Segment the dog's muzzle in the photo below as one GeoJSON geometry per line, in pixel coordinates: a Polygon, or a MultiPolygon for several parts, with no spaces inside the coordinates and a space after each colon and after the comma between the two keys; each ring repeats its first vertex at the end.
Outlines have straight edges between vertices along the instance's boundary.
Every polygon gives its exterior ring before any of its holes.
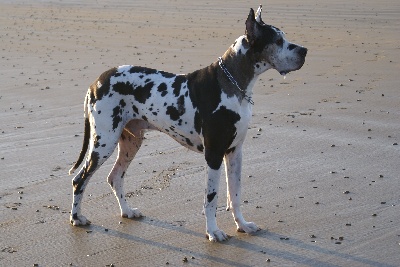
{"type": "Polygon", "coordinates": [[[298,46],[297,51],[296,51],[298,56],[297,65],[295,68],[291,69],[284,70],[279,72],[282,76],[285,76],[290,72],[298,70],[303,66],[305,62],[305,58],[307,54],[308,50],[307,48],[298,46]]]}

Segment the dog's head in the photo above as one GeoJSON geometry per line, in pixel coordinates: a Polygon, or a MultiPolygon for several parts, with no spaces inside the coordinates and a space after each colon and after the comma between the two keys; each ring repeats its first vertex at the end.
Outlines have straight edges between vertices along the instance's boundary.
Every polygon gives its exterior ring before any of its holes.
{"type": "Polygon", "coordinates": [[[252,48],[255,59],[259,64],[256,64],[256,72],[260,73],[270,68],[276,69],[281,75],[285,75],[288,73],[299,69],[303,66],[307,52],[307,48],[290,42],[286,40],[284,32],[273,26],[265,24],[262,20],[261,17],[262,6],[260,5],[255,15],[253,8],[251,9],[246,22],[246,35],[250,48],[252,48]]]}

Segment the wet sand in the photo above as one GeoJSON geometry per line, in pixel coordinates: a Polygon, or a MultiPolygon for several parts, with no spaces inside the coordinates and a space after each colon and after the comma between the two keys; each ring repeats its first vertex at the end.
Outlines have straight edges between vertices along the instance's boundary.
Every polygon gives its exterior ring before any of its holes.
{"type": "Polygon", "coordinates": [[[111,67],[126,64],[146,66],[176,73],[187,73],[214,62],[244,30],[244,23],[250,7],[257,8],[258,2],[250,3],[220,1],[190,3],[186,1],[87,1],[83,4],[77,1],[6,1],[0,1],[0,80],[0,215],[0,266],[9,266],[162,266],[264,266],[400,266],[400,145],[400,93],[399,88],[400,52],[400,3],[394,0],[378,1],[272,1],[264,4],[264,21],[285,31],[289,40],[306,46],[309,50],[304,67],[283,79],[275,70],[265,72],[255,86],[253,117],[244,147],[243,178],[243,208],[245,217],[263,229],[253,235],[237,233],[231,214],[225,211],[225,182],[221,181],[218,214],[219,227],[233,237],[227,242],[210,244],[205,237],[205,221],[202,212],[205,173],[203,155],[190,152],[165,135],[151,131],[125,177],[129,204],[139,208],[146,217],[140,220],[120,219],[118,204],[105,179],[115,159],[115,155],[105,163],[92,179],[85,193],[82,212],[93,222],[89,227],[74,227],[69,224],[69,214],[72,197],[71,178],[67,171],[78,157],[83,136],[83,100],[88,86],[99,74],[111,67]]]}

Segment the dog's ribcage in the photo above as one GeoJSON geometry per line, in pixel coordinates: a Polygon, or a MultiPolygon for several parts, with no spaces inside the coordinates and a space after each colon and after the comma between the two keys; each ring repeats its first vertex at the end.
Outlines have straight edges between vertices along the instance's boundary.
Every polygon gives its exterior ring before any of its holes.
{"type": "MultiPolygon", "coordinates": [[[[190,100],[186,77],[183,75],[175,75],[168,73],[151,69],[129,66],[121,66],[117,70],[110,78],[109,92],[103,96],[102,101],[96,101],[95,105],[91,105],[93,116],[102,114],[96,121],[96,125],[105,117],[111,116],[113,125],[112,128],[115,131],[121,123],[124,125],[132,119],[139,119],[147,121],[148,123],[161,131],[166,133],[183,145],[195,151],[200,152],[203,150],[202,141],[199,135],[194,128],[195,108],[190,100]],[[109,113],[106,116],[102,113],[109,113]]],[[[99,88],[104,85],[99,82],[95,85],[99,88]]]]}

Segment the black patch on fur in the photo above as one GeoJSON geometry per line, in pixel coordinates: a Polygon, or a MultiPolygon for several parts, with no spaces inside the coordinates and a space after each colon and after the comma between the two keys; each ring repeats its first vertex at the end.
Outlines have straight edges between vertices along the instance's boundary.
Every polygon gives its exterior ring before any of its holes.
{"type": "Polygon", "coordinates": [[[178,109],[176,107],[172,106],[168,106],[166,112],[167,115],[169,115],[171,120],[176,121],[178,120],[180,116],[179,113],[178,109]]]}
{"type": "Polygon", "coordinates": [[[165,78],[172,78],[176,76],[175,74],[170,73],[162,71],[159,71],[160,74],[165,78]]]}
{"type": "Polygon", "coordinates": [[[93,151],[90,156],[90,159],[88,167],[82,172],[80,177],[75,181],[73,181],[73,185],[74,189],[73,191],[74,195],[77,195],[83,193],[83,191],[82,187],[84,184],[87,177],[89,176],[97,169],[98,165],[99,157],[99,153],[94,151],[93,151]]]}
{"type": "Polygon", "coordinates": [[[113,130],[115,130],[118,126],[119,124],[122,120],[122,116],[121,116],[123,111],[121,107],[120,106],[119,104],[118,106],[117,106],[113,109],[113,113],[111,117],[112,117],[113,121],[113,130]]]}
{"type": "Polygon", "coordinates": [[[133,97],[134,95],[136,101],[143,104],[147,101],[146,100],[150,98],[151,94],[151,89],[153,88],[154,84],[154,82],[149,82],[151,83],[148,83],[143,86],[138,86],[134,89],[133,93],[133,97]]]}
{"type": "Polygon", "coordinates": [[[156,74],[157,72],[157,70],[144,67],[134,66],[128,71],[132,74],[135,73],[147,74],[145,75],[156,74]]]}
{"type": "Polygon", "coordinates": [[[236,136],[236,130],[235,123],[240,120],[240,115],[233,111],[228,109],[224,106],[220,106],[222,107],[216,111],[208,118],[204,121],[203,126],[203,131],[205,150],[205,156],[207,163],[209,167],[216,170],[220,168],[224,156],[236,136]]]}
{"type": "Polygon", "coordinates": [[[134,104],[132,107],[133,111],[137,114],[139,113],[138,109],[134,104]]]}
{"type": "Polygon", "coordinates": [[[176,76],[175,74],[170,73],[149,68],[137,66],[133,66],[129,71],[131,73],[138,73],[142,74],[138,77],[143,79],[144,75],[143,74],[147,75],[156,74],[160,74],[165,78],[172,78],[176,76]]]}
{"type": "MultiPolygon", "coordinates": [[[[185,100],[183,95],[182,95],[178,98],[177,103],[177,107],[173,106],[168,106],[167,109],[166,114],[170,116],[171,120],[175,121],[179,120],[180,116],[182,116],[185,112],[185,100]]],[[[182,122],[182,120],[180,120],[179,123],[180,125],[182,122]]]]}
{"type": "Polygon", "coordinates": [[[174,95],[177,97],[180,95],[180,91],[182,86],[182,83],[186,81],[186,77],[183,75],[179,75],[175,77],[175,80],[172,85],[174,95]]]}
{"type": "Polygon", "coordinates": [[[132,94],[133,88],[132,84],[128,82],[118,82],[113,85],[113,91],[114,91],[122,95],[128,95],[132,94]]]}
{"type": "Polygon", "coordinates": [[[203,152],[204,148],[204,146],[202,145],[198,145],[197,148],[199,151],[203,152]]]}
{"type": "Polygon", "coordinates": [[[290,44],[288,47],[288,48],[290,51],[296,48],[298,46],[294,44],[290,44]]]}
{"type": "Polygon", "coordinates": [[[102,73],[91,85],[89,91],[90,89],[90,103],[93,104],[98,100],[101,100],[105,95],[109,93],[110,89],[110,79],[111,77],[116,75],[117,73],[117,68],[112,68],[102,73]],[[101,85],[98,89],[97,85],[99,81],[101,85]]]}
{"type": "Polygon", "coordinates": [[[163,97],[168,93],[167,89],[167,85],[165,83],[161,83],[158,87],[158,90],[156,91],[161,92],[161,96],[163,97]]]}
{"type": "Polygon", "coordinates": [[[97,148],[100,146],[100,142],[98,141],[102,138],[100,137],[102,136],[96,135],[94,139],[94,147],[97,148]]]}
{"type": "Polygon", "coordinates": [[[201,131],[201,129],[202,121],[200,115],[200,114],[197,110],[195,113],[194,120],[194,124],[195,130],[199,135],[201,131]]]}
{"type": "Polygon", "coordinates": [[[193,72],[187,75],[189,94],[191,100],[194,108],[198,108],[199,113],[205,116],[209,114],[216,109],[221,100],[221,88],[218,81],[217,77],[217,73],[216,69],[219,68],[218,63],[215,63],[207,67],[193,72]]]}
{"type": "Polygon", "coordinates": [[[119,105],[120,103],[120,105],[122,108],[126,106],[126,104],[124,100],[122,99],[121,98],[119,105]]]}
{"type": "Polygon", "coordinates": [[[249,47],[249,44],[247,39],[242,39],[241,41],[241,45],[246,49],[250,48],[249,47]]]}
{"type": "Polygon", "coordinates": [[[211,202],[215,197],[217,193],[215,192],[208,194],[207,197],[208,202],[211,202]]]}
{"type": "Polygon", "coordinates": [[[182,95],[178,98],[177,102],[178,110],[181,115],[185,113],[185,99],[183,95],[182,95]]]}
{"type": "Polygon", "coordinates": [[[185,140],[188,145],[192,147],[193,145],[193,144],[189,138],[186,138],[185,140]]]}

